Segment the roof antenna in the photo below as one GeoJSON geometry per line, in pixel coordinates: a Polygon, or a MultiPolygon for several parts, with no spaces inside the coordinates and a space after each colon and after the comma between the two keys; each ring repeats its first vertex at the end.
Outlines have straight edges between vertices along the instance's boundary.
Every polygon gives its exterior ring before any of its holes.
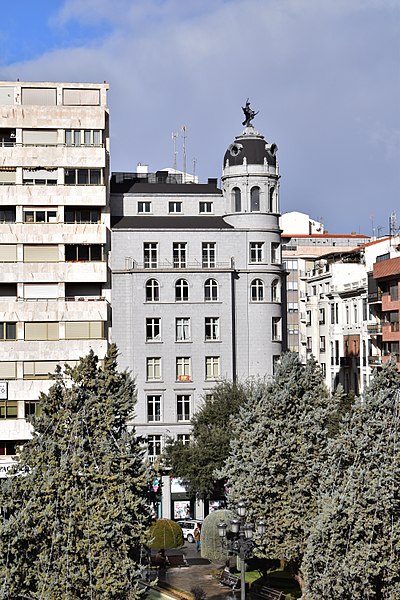
{"type": "Polygon", "coordinates": [[[172,132],[173,148],[173,168],[176,172],[177,168],[177,151],[176,140],[178,136],[178,133],[174,132],[172,132]]]}
{"type": "Polygon", "coordinates": [[[186,125],[182,125],[181,130],[183,134],[183,183],[186,183],[186,139],[187,135],[186,134],[187,130],[187,126],[186,125]]]}

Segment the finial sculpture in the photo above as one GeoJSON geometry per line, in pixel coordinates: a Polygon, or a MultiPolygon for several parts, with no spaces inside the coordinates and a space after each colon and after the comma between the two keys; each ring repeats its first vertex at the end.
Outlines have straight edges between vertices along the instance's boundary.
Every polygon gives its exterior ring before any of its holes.
{"type": "Polygon", "coordinates": [[[242,124],[246,127],[251,126],[251,122],[258,113],[260,111],[254,111],[250,106],[250,102],[248,97],[246,102],[245,107],[242,107],[243,112],[245,116],[245,119],[242,124]]]}

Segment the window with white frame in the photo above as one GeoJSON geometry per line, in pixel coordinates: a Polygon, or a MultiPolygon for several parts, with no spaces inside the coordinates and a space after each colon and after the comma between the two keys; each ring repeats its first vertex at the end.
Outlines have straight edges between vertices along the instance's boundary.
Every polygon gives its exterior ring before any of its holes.
{"type": "Polygon", "coordinates": [[[181,443],[182,445],[186,445],[190,443],[190,434],[177,434],[177,441],[181,443]]]}
{"type": "Polygon", "coordinates": [[[100,261],[104,260],[104,247],[100,244],[65,244],[65,261],[70,262],[100,261]]]}
{"type": "Polygon", "coordinates": [[[320,308],[319,311],[319,323],[320,325],[325,324],[325,308],[320,308]]]}
{"type": "Polygon", "coordinates": [[[325,336],[320,336],[320,352],[325,352],[326,350],[326,340],[325,336]]]}
{"type": "Polygon", "coordinates": [[[157,381],[161,380],[161,357],[146,357],[146,381],[157,381]]]}
{"type": "Polygon", "coordinates": [[[102,146],[102,130],[73,130],[69,129],[65,131],[65,146],[102,146]]]}
{"type": "Polygon", "coordinates": [[[272,281],[271,286],[271,301],[274,302],[279,302],[280,300],[280,284],[279,279],[276,279],[272,281]]]}
{"type": "Polygon", "coordinates": [[[189,298],[189,286],[188,282],[184,279],[180,279],[176,282],[175,287],[175,300],[178,302],[188,302],[189,298]]]}
{"type": "Polygon", "coordinates": [[[181,342],[190,341],[190,318],[186,317],[177,317],[176,320],[176,325],[175,329],[176,335],[176,341],[181,342]]]}
{"type": "Polygon", "coordinates": [[[177,398],[177,421],[181,422],[183,421],[187,422],[190,421],[191,415],[191,396],[188,394],[178,394],[176,398],[177,398]]]}
{"type": "Polygon", "coordinates": [[[145,242],[143,246],[143,256],[144,268],[158,268],[158,242],[145,242]]]}
{"type": "Polygon", "coordinates": [[[137,206],[137,212],[140,214],[151,213],[151,202],[149,201],[138,201],[137,206]]]}
{"type": "Polygon", "coordinates": [[[220,356],[207,356],[205,360],[205,380],[212,380],[220,378],[220,356]]]}
{"type": "Polygon", "coordinates": [[[154,462],[161,455],[162,449],[162,435],[147,435],[148,449],[148,458],[150,462],[154,462]]]}
{"type": "Polygon", "coordinates": [[[158,281],[155,279],[151,279],[146,282],[145,288],[145,292],[146,302],[158,302],[160,298],[160,287],[158,281]]]}
{"type": "Polygon", "coordinates": [[[281,262],[281,254],[280,243],[276,243],[274,242],[272,243],[271,244],[271,263],[274,264],[280,264],[281,262]]]}
{"type": "Polygon", "coordinates": [[[207,279],[204,285],[204,300],[207,302],[218,301],[218,284],[216,280],[214,279],[207,279]]]}
{"type": "Polygon", "coordinates": [[[187,260],[187,242],[173,242],[173,268],[186,268],[187,260]]]}
{"type": "Polygon", "coordinates": [[[263,262],[264,258],[264,243],[262,242],[250,242],[249,249],[249,262],[252,263],[259,263],[263,262]]]}
{"type": "Polygon", "coordinates": [[[220,338],[220,321],[219,317],[205,317],[205,341],[218,341],[220,338]]]}
{"type": "Polygon", "coordinates": [[[169,213],[172,214],[178,214],[182,213],[182,202],[178,201],[170,201],[168,207],[169,205],[169,213]]]}
{"type": "Polygon", "coordinates": [[[279,317],[272,317],[272,340],[275,341],[281,341],[281,318],[279,317]]]}
{"type": "Polygon", "coordinates": [[[46,209],[41,209],[37,208],[35,209],[23,209],[23,219],[24,223],[57,223],[57,211],[53,209],[52,210],[46,209]]]}
{"type": "Polygon", "coordinates": [[[161,318],[157,317],[147,317],[146,320],[146,342],[157,341],[161,341],[161,318]]]}
{"type": "Polygon", "coordinates": [[[191,381],[191,357],[176,357],[176,381],[191,381]]]}
{"type": "Polygon", "coordinates": [[[250,287],[251,302],[260,302],[264,301],[265,297],[264,296],[264,284],[262,280],[260,279],[255,279],[251,282],[250,287]]]}
{"type": "Polygon", "coordinates": [[[58,175],[58,170],[55,168],[42,168],[39,167],[35,168],[23,168],[23,185],[57,185],[58,175]]]}
{"type": "Polygon", "coordinates": [[[213,203],[209,201],[203,201],[199,202],[199,213],[202,214],[211,214],[213,211],[213,203]]]}
{"type": "Polygon", "coordinates": [[[215,268],[216,264],[216,242],[202,242],[202,268],[215,268]]]}
{"type": "Polygon", "coordinates": [[[159,394],[147,394],[147,422],[161,422],[161,404],[162,396],[159,394]]]}

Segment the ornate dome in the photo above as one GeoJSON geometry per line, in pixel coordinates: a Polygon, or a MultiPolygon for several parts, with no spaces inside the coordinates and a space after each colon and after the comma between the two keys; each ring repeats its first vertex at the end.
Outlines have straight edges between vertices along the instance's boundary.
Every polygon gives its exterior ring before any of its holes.
{"type": "Polygon", "coordinates": [[[268,164],[272,166],[276,166],[276,156],[277,148],[276,144],[268,144],[263,136],[258,133],[252,126],[247,126],[241,135],[235,137],[235,141],[231,144],[225,153],[223,167],[230,166],[237,166],[242,165],[245,158],[247,164],[260,165],[268,164]]]}

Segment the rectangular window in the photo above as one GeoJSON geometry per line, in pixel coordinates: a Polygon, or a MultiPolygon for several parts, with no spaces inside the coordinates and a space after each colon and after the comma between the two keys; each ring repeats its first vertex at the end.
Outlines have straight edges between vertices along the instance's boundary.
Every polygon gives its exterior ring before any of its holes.
{"type": "Polygon", "coordinates": [[[312,337],[307,337],[306,348],[307,352],[312,352],[312,337]]]}
{"type": "Polygon", "coordinates": [[[281,341],[281,318],[279,317],[272,317],[272,340],[275,341],[281,341]]]}
{"type": "Polygon", "coordinates": [[[17,284],[15,283],[0,283],[0,299],[4,300],[5,299],[11,300],[15,300],[17,296],[17,284]]]}
{"type": "Polygon", "coordinates": [[[215,268],[216,264],[216,242],[202,242],[202,268],[215,268]]]}
{"type": "Polygon", "coordinates": [[[29,168],[23,169],[23,185],[57,185],[58,177],[58,170],[49,168],[29,168]]]}
{"type": "Polygon", "coordinates": [[[57,145],[58,139],[58,134],[57,130],[37,129],[26,129],[22,131],[22,141],[23,145],[30,146],[52,146],[57,145]]]}
{"type": "Polygon", "coordinates": [[[273,374],[276,374],[277,367],[280,360],[280,355],[273,355],[272,358],[273,370],[273,374]]]}
{"type": "Polygon", "coordinates": [[[186,317],[180,317],[176,319],[176,342],[190,341],[190,318],[186,317]]]}
{"type": "Polygon", "coordinates": [[[16,340],[16,322],[0,322],[0,339],[1,341],[8,340],[16,340]]]}
{"type": "Polygon", "coordinates": [[[176,381],[191,381],[191,357],[176,357],[176,381]]]}
{"type": "Polygon", "coordinates": [[[0,443],[0,456],[12,456],[16,455],[19,447],[23,445],[21,441],[5,441],[1,440],[0,443]]]}
{"type": "Polygon", "coordinates": [[[186,445],[190,443],[190,434],[178,434],[177,437],[177,441],[183,444],[184,445],[186,445]]]}
{"type": "Polygon", "coordinates": [[[31,246],[29,245],[24,245],[23,252],[24,262],[58,262],[59,258],[59,250],[58,245],[41,245],[40,244],[31,246]]]}
{"type": "Polygon", "coordinates": [[[46,340],[59,340],[59,322],[26,322],[24,325],[25,334],[24,337],[25,340],[35,341],[46,340]]]}
{"type": "Polygon", "coordinates": [[[169,213],[172,214],[178,214],[182,213],[182,202],[178,201],[170,201],[168,207],[169,205],[169,213]]]}
{"type": "Polygon", "coordinates": [[[103,179],[103,169],[65,169],[64,174],[64,179],[65,185],[102,185],[103,179]]]}
{"type": "Polygon", "coordinates": [[[161,435],[147,435],[148,447],[148,456],[149,462],[154,463],[157,457],[161,455],[162,449],[162,439],[161,435]]]}
{"type": "Polygon", "coordinates": [[[263,262],[264,254],[264,243],[262,242],[250,242],[250,246],[249,248],[250,252],[249,261],[251,263],[259,263],[263,262]]]}
{"type": "Polygon", "coordinates": [[[274,241],[271,245],[271,263],[274,264],[281,264],[281,260],[280,243],[274,243],[274,241]]]}
{"type": "Polygon", "coordinates": [[[326,350],[326,341],[325,336],[320,336],[320,352],[325,352],[326,350]]]}
{"type": "Polygon", "coordinates": [[[173,268],[186,268],[187,252],[187,242],[173,242],[173,268]]]}
{"type": "Polygon", "coordinates": [[[16,211],[15,207],[8,207],[0,206],[0,223],[15,223],[16,219],[16,211]]]}
{"type": "Polygon", "coordinates": [[[220,357],[216,356],[208,356],[205,360],[205,380],[212,380],[220,378],[220,357]]]}
{"type": "Polygon", "coordinates": [[[103,246],[99,244],[93,244],[91,245],[87,244],[81,245],[69,244],[65,244],[65,261],[70,262],[102,261],[104,259],[103,254],[103,246]]]}
{"type": "Polygon", "coordinates": [[[199,202],[199,213],[202,214],[211,214],[213,211],[213,203],[208,201],[201,201],[203,202],[199,202]]]}
{"type": "Polygon", "coordinates": [[[2,361],[4,362],[0,362],[0,379],[15,379],[16,377],[16,362],[14,361],[2,361]]]}
{"type": "Polygon", "coordinates": [[[8,245],[10,244],[0,244],[0,262],[16,262],[17,258],[17,248],[16,244],[8,245]]]}
{"type": "Polygon", "coordinates": [[[161,318],[155,317],[146,318],[146,341],[161,341],[161,318]]]}
{"type": "Polygon", "coordinates": [[[86,89],[82,88],[70,89],[65,88],[63,91],[63,104],[66,106],[96,106],[100,105],[100,89],[86,89]]]}
{"type": "Polygon", "coordinates": [[[190,416],[191,396],[187,394],[177,394],[177,421],[190,421],[190,416]]]}
{"type": "Polygon", "coordinates": [[[311,310],[307,310],[306,313],[306,324],[307,326],[311,326],[312,322],[311,310]]]}
{"type": "Polygon", "coordinates": [[[148,394],[147,397],[147,418],[148,422],[161,422],[161,395],[155,394],[148,394]]]}
{"type": "Polygon", "coordinates": [[[335,324],[335,305],[333,302],[330,306],[331,312],[331,324],[335,324]]]}
{"type": "Polygon", "coordinates": [[[152,242],[150,243],[144,243],[143,248],[144,268],[157,268],[158,264],[158,242],[152,242]]]}
{"type": "Polygon", "coordinates": [[[320,363],[320,365],[322,372],[323,377],[326,377],[326,363],[320,363]]]}
{"type": "Polygon", "coordinates": [[[146,360],[146,381],[157,381],[161,380],[161,357],[147,357],[146,360]]]}
{"type": "Polygon", "coordinates": [[[24,223],[57,223],[57,210],[39,209],[28,209],[30,210],[23,209],[23,217],[24,223]]]}
{"type": "Polygon", "coordinates": [[[321,325],[325,324],[325,308],[320,308],[319,311],[319,324],[321,325]]]}
{"type": "Polygon", "coordinates": [[[65,130],[65,146],[102,146],[102,130],[69,130],[65,130]]]}
{"type": "Polygon", "coordinates": [[[4,401],[0,401],[0,418],[7,419],[16,419],[18,415],[17,414],[18,405],[16,400],[6,400],[4,401]]]}
{"type": "Polygon", "coordinates": [[[149,201],[139,201],[137,205],[137,211],[139,214],[150,213],[151,213],[151,202],[149,201]]]}
{"type": "Polygon", "coordinates": [[[30,105],[55,106],[57,103],[57,92],[56,88],[22,88],[21,103],[23,105],[30,105]]]}
{"type": "Polygon", "coordinates": [[[13,168],[2,167],[1,169],[0,167],[0,185],[8,185],[15,184],[16,182],[16,170],[17,169],[13,168]]]}
{"type": "Polygon", "coordinates": [[[205,341],[219,341],[219,317],[205,317],[205,341]]]}
{"type": "Polygon", "coordinates": [[[49,379],[49,375],[55,372],[58,362],[56,361],[27,361],[23,363],[23,379],[49,379]]]}
{"type": "Polygon", "coordinates": [[[100,208],[69,207],[65,207],[64,214],[64,222],[72,224],[96,224],[100,223],[101,217],[100,208]]]}
{"type": "Polygon", "coordinates": [[[65,339],[104,339],[104,321],[66,321],[65,324],[65,339]]]}
{"type": "Polygon", "coordinates": [[[41,410],[39,402],[35,401],[25,401],[25,405],[24,407],[25,411],[24,416],[25,414],[25,418],[32,416],[36,417],[40,416],[41,412],[41,410]]]}

